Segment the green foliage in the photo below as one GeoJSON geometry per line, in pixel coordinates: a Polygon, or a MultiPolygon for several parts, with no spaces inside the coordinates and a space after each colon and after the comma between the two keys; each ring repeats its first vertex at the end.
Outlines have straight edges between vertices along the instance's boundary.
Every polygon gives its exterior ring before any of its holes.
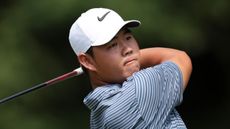
{"type": "MultiPolygon", "coordinates": [[[[88,0],[81,1],[77,0],[23,0],[13,1],[7,0],[0,5],[0,98],[4,97],[21,90],[53,78],[69,71],[79,66],[75,56],[68,42],[68,35],[69,29],[72,24],[81,13],[93,7],[107,7],[115,10],[126,19],[139,19],[142,23],[141,27],[134,30],[134,33],[140,43],[140,47],[150,47],[161,46],[172,47],[185,50],[191,55],[198,55],[205,52],[211,46],[214,48],[218,45],[210,45],[210,28],[214,25],[218,28],[228,26],[229,22],[226,20],[228,15],[230,5],[228,0],[202,0],[184,1],[178,0],[174,1],[170,0],[128,0],[124,1],[120,0],[98,0],[94,1],[88,0]]],[[[89,112],[82,102],[83,98],[90,90],[90,85],[86,77],[83,76],[76,79],[72,79],[52,87],[34,92],[10,102],[0,105],[0,129],[52,129],[75,128],[89,128],[89,112]]],[[[227,48],[218,46],[218,57],[222,58],[226,54],[222,52],[227,48]]],[[[216,39],[221,38],[222,35],[216,39]]]]}

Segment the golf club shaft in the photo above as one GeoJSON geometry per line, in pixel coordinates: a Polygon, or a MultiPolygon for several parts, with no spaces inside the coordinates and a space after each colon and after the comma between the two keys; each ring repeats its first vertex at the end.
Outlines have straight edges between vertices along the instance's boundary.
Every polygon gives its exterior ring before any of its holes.
{"type": "Polygon", "coordinates": [[[43,87],[52,85],[59,82],[63,81],[72,77],[77,76],[83,73],[83,70],[80,68],[78,68],[74,70],[73,71],[60,76],[55,78],[42,83],[34,86],[30,88],[24,90],[20,92],[19,92],[7,97],[0,100],[0,104],[4,103],[15,98],[30,92],[43,87]]]}

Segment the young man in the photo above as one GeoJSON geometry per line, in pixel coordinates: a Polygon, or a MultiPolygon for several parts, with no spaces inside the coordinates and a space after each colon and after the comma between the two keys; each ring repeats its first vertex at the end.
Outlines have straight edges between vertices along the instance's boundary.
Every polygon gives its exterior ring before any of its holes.
{"type": "Polygon", "coordinates": [[[140,50],[137,42],[128,28],[140,26],[140,22],[136,20],[124,21],[117,13],[112,10],[103,8],[93,8],[84,13],[75,21],[70,30],[69,40],[73,49],[76,54],[81,65],[88,74],[92,85],[93,91],[85,97],[84,102],[91,111],[90,127],[94,129],[104,128],[115,129],[128,129],[132,128],[143,129],[159,129],[186,128],[184,123],[175,108],[175,107],[181,103],[183,96],[183,92],[189,80],[192,69],[192,65],[189,57],[185,52],[168,48],[149,48],[140,50]]]}

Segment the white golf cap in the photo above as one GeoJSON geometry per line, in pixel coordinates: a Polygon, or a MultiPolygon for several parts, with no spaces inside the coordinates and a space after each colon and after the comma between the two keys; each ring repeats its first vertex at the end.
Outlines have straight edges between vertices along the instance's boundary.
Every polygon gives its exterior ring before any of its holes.
{"type": "Polygon", "coordinates": [[[124,21],[121,16],[114,11],[110,9],[102,8],[93,8],[81,14],[81,15],[73,24],[70,29],[69,38],[69,39],[71,46],[76,54],[79,55],[80,53],[84,53],[92,46],[98,46],[103,45],[107,43],[118,33],[121,28],[125,26],[130,27],[136,27],[140,25],[140,21],[136,20],[132,20],[124,21]]]}

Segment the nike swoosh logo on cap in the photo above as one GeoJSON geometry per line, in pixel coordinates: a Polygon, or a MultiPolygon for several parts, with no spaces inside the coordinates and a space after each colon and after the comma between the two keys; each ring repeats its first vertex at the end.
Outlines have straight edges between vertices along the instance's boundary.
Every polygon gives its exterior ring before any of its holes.
{"type": "Polygon", "coordinates": [[[106,16],[111,12],[109,11],[106,13],[101,17],[97,16],[99,17],[97,17],[98,21],[103,21],[106,16]]]}

